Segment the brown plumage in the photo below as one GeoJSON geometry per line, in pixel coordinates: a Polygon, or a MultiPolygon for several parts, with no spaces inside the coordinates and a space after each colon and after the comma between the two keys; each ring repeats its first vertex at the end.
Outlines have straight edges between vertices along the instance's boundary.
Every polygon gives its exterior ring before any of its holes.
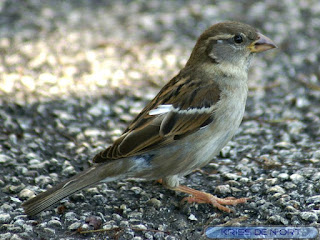
{"type": "Polygon", "coordinates": [[[95,156],[93,160],[93,166],[45,192],[41,193],[23,204],[25,211],[28,215],[34,215],[46,209],[63,198],[84,188],[100,182],[108,182],[131,177],[145,178],[149,180],[158,179],[166,186],[172,189],[193,195],[187,199],[189,202],[210,203],[221,210],[228,212],[232,210],[222,205],[236,204],[246,202],[245,198],[232,200],[228,199],[220,199],[209,194],[194,190],[179,184],[179,178],[208,163],[227,143],[235,133],[242,119],[247,95],[247,73],[252,53],[265,51],[275,47],[273,42],[250,26],[242,23],[232,22],[225,22],[214,25],[205,31],[199,38],[186,65],[179,74],[166,84],[157,95],[142,111],[133,121],[119,138],[109,147],[95,156]]]}
{"type": "Polygon", "coordinates": [[[173,112],[167,115],[149,115],[150,110],[155,109],[160,105],[171,105],[175,108],[182,110],[208,108],[215,105],[219,99],[220,95],[219,87],[214,82],[203,85],[204,79],[200,79],[196,81],[195,77],[191,77],[182,72],[170,81],[148,105],[144,109],[130,125],[120,138],[115,141],[114,144],[94,157],[93,162],[100,163],[125,157],[130,157],[167,144],[178,139],[181,135],[185,136],[210,123],[212,121],[208,121],[211,117],[212,112],[199,112],[192,114],[173,112]]]}

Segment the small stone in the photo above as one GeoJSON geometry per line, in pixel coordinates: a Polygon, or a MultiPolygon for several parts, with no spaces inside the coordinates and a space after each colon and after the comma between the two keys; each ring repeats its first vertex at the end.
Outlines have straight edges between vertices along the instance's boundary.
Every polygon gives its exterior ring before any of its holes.
{"type": "Polygon", "coordinates": [[[257,192],[261,191],[261,186],[258,184],[253,184],[250,188],[250,189],[253,193],[257,193],[257,192]]]}
{"type": "Polygon", "coordinates": [[[279,142],[275,144],[275,147],[287,149],[291,149],[293,147],[291,143],[287,142],[279,142]]]}
{"type": "Polygon", "coordinates": [[[77,219],[76,218],[76,214],[73,212],[67,212],[65,215],[65,219],[70,221],[71,220],[77,219]]]}
{"type": "Polygon", "coordinates": [[[122,217],[118,214],[114,213],[113,215],[112,213],[112,219],[116,221],[121,221],[122,217]]]}
{"type": "Polygon", "coordinates": [[[3,214],[0,214],[0,224],[2,224],[9,223],[11,219],[11,218],[10,214],[5,213],[1,213],[3,214]]]}
{"type": "Polygon", "coordinates": [[[245,177],[241,177],[239,181],[242,183],[247,183],[251,180],[249,178],[245,177]]]}
{"type": "Polygon", "coordinates": [[[277,177],[282,180],[286,180],[289,179],[289,175],[286,173],[280,173],[277,177]]]}
{"type": "Polygon", "coordinates": [[[90,225],[85,223],[86,224],[82,224],[81,229],[83,231],[87,231],[91,229],[92,229],[90,225]]]}
{"type": "Polygon", "coordinates": [[[6,240],[10,240],[12,235],[12,234],[8,232],[6,233],[1,233],[1,239],[6,240]]]}
{"type": "Polygon", "coordinates": [[[309,204],[312,204],[310,203],[315,204],[319,204],[320,202],[320,195],[317,195],[307,198],[306,202],[309,204]]]}
{"type": "Polygon", "coordinates": [[[302,183],[304,181],[304,177],[299,174],[292,174],[291,176],[290,174],[290,179],[291,179],[293,183],[297,184],[298,183],[302,183]]]}
{"type": "Polygon", "coordinates": [[[287,189],[294,189],[298,186],[294,184],[295,183],[289,182],[285,182],[284,184],[284,188],[287,189]]]}
{"type": "Polygon", "coordinates": [[[19,194],[19,198],[23,199],[27,199],[31,198],[35,196],[35,194],[32,190],[26,189],[22,189],[24,190],[21,190],[19,194]]]}
{"type": "Polygon", "coordinates": [[[266,220],[269,222],[273,224],[279,224],[288,225],[289,221],[286,219],[278,215],[275,215],[270,217],[266,220]]]}
{"type": "Polygon", "coordinates": [[[31,160],[27,163],[31,166],[28,167],[33,170],[44,169],[45,167],[48,163],[48,161],[43,161],[43,162],[37,159],[33,159],[31,160]]]}
{"type": "Polygon", "coordinates": [[[261,154],[268,154],[272,153],[274,147],[271,145],[264,145],[261,149],[261,154]]]}
{"type": "Polygon", "coordinates": [[[110,114],[110,107],[106,104],[101,101],[97,102],[94,106],[93,104],[90,109],[88,111],[89,114],[93,116],[97,117],[103,114],[106,115],[110,114]]]}
{"type": "Polygon", "coordinates": [[[55,234],[55,230],[50,228],[47,228],[47,227],[43,229],[47,236],[54,236],[55,234]]]}
{"type": "Polygon", "coordinates": [[[21,236],[20,238],[19,235],[15,234],[14,233],[10,239],[11,240],[22,240],[21,236]]]}
{"type": "Polygon", "coordinates": [[[223,177],[227,178],[226,179],[232,180],[236,180],[241,177],[236,174],[230,173],[226,173],[222,175],[224,176],[223,177]]]}
{"type": "Polygon", "coordinates": [[[103,225],[103,229],[107,230],[111,230],[115,228],[118,228],[118,226],[117,226],[115,221],[113,220],[107,222],[103,225]]]}
{"type": "Polygon", "coordinates": [[[192,221],[196,221],[199,219],[196,218],[194,214],[190,214],[188,218],[188,219],[192,221]]]}
{"type": "Polygon", "coordinates": [[[160,208],[161,204],[161,201],[155,198],[152,198],[146,203],[153,206],[156,208],[160,208]]]}
{"type": "Polygon", "coordinates": [[[165,240],[177,240],[177,238],[173,236],[167,236],[166,235],[165,240]]]}
{"type": "Polygon", "coordinates": [[[7,162],[11,162],[12,159],[8,156],[3,154],[0,154],[0,164],[3,164],[7,162]]]}
{"type": "Polygon", "coordinates": [[[71,166],[66,166],[64,169],[63,167],[62,174],[66,176],[71,176],[77,173],[74,167],[70,165],[71,166]]]}
{"type": "Polygon", "coordinates": [[[278,181],[278,179],[276,178],[270,178],[265,180],[266,182],[266,184],[271,185],[275,185],[278,181]]]}
{"type": "Polygon", "coordinates": [[[131,212],[128,214],[128,218],[134,218],[141,219],[142,217],[142,213],[140,212],[131,212]]]}
{"type": "Polygon", "coordinates": [[[154,234],[154,238],[158,240],[164,239],[164,232],[157,232],[154,234]]]}
{"type": "Polygon", "coordinates": [[[5,212],[7,212],[12,211],[13,207],[10,205],[6,203],[2,204],[4,205],[1,205],[0,209],[4,211],[5,212]]]}
{"type": "Polygon", "coordinates": [[[268,190],[267,188],[267,193],[280,193],[284,194],[285,192],[285,191],[281,186],[277,185],[272,187],[271,186],[268,190]]]}
{"type": "Polygon", "coordinates": [[[76,222],[72,224],[67,228],[72,231],[73,231],[78,229],[81,225],[81,223],[80,222],[76,222]]]}
{"type": "Polygon", "coordinates": [[[284,209],[289,212],[298,213],[299,211],[295,208],[292,206],[288,206],[284,209]]]}
{"type": "Polygon", "coordinates": [[[222,195],[226,195],[231,193],[231,189],[229,185],[220,185],[216,187],[214,191],[216,195],[217,194],[222,195]]]}
{"type": "Polygon", "coordinates": [[[302,130],[304,130],[306,126],[305,124],[299,121],[292,121],[287,124],[288,130],[290,134],[300,134],[302,130]]]}
{"type": "Polygon", "coordinates": [[[145,225],[141,224],[136,224],[138,225],[132,225],[132,229],[133,228],[141,230],[147,230],[147,227],[145,225]]]}
{"type": "Polygon", "coordinates": [[[300,217],[304,220],[311,222],[315,222],[318,221],[318,217],[316,213],[312,212],[301,212],[300,215],[300,217]]]}
{"type": "Polygon", "coordinates": [[[226,147],[225,145],[225,147],[221,149],[220,153],[223,158],[225,158],[230,157],[230,153],[231,147],[227,145],[226,147]]]}
{"type": "Polygon", "coordinates": [[[133,187],[129,189],[134,192],[136,194],[140,194],[142,191],[143,190],[139,187],[133,187]]]}
{"type": "Polygon", "coordinates": [[[104,132],[99,129],[88,128],[90,129],[86,129],[84,132],[84,135],[87,137],[92,137],[96,138],[102,135],[103,133],[104,132]]]}
{"type": "Polygon", "coordinates": [[[25,223],[25,221],[21,219],[17,219],[14,223],[15,226],[18,226],[23,227],[23,226],[25,223]]]}
{"type": "Polygon", "coordinates": [[[316,172],[311,178],[314,182],[315,181],[320,180],[320,172],[316,172]]]}
{"type": "Polygon", "coordinates": [[[291,155],[291,151],[289,150],[283,149],[279,151],[279,155],[284,158],[290,155],[291,155]]]}
{"type": "Polygon", "coordinates": [[[128,221],[121,221],[120,223],[120,227],[124,228],[128,228],[130,226],[128,221]]]}
{"type": "Polygon", "coordinates": [[[233,180],[229,180],[225,183],[228,185],[232,188],[233,187],[239,187],[242,185],[237,181],[233,180]]]}
{"type": "Polygon", "coordinates": [[[3,192],[8,193],[17,193],[21,191],[25,186],[24,184],[16,185],[10,185],[12,184],[8,185],[3,188],[2,189],[3,192]]]}
{"type": "Polygon", "coordinates": [[[132,239],[135,240],[142,240],[142,238],[138,236],[136,236],[132,239]]]}
{"type": "Polygon", "coordinates": [[[312,158],[315,159],[320,160],[320,150],[317,150],[313,153],[312,158]]]}
{"type": "Polygon", "coordinates": [[[149,240],[153,239],[153,234],[150,232],[145,232],[144,236],[146,240],[147,239],[151,239],[149,240]]]}
{"type": "Polygon", "coordinates": [[[128,207],[124,204],[122,204],[121,206],[120,204],[120,209],[125,211],[127,208],[128,207]]]}
{"type": "Polygon", "coordinates": [[[48,223],[48,226],[51,227],[61,227],[62,225],[60,221],[56,220],[52,219],[54,220],[50,220],[48,223]]]}

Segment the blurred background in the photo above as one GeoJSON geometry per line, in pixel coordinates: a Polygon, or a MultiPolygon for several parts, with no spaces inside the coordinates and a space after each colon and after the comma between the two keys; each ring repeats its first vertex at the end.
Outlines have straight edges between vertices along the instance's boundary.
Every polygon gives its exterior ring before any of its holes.
{"type": "Polygon", "coordinates": [[[104,228],[112,231],[88,236],[101,236],[113,238],[117,233],[121,239],[177,239],[181,237],[191,239],[202,237],[205,226],[222,224],[259,225],[311,225],[319,227],[320,219],[320,66],[320,2],[316,0],[270,0],[266,1],[248,0],[199,1],[185,0],[172,1],[142,0],[131,1],[127,0],[108,1],[96,0],[45,1],[37,0],[1,0],[0,5],[0,167],[4,173],[0,180],[0,230],[7,239],[26,239],[49,236],[56,238],[66,237],[66,232],[104,228]],[[234,216],[222,213],[209,206],[180,206],[179,201],[183,197],[152,183],[144,184],[133,182],[112,183],[77,195],[65,204],[70,214],[60,216],[52,210],[42,215],[42,220],[28,220],[20,207],[22,201],[86,167],[93,155],[107,146],[120,135],[130,121],[159,90],[168,81],[184,66],[199,35],[211,25],[226,20],[242,21],[253,26],[276,43],[279,49],[256,55],[249,73],[249,96],[244,120],[236,137],[208,167],[186,178],[187,185],[223,196],[250,197],[254,200],[247,205],[234,207],[238,211],[234,216]],[[85,217],[95,215],[101,222],[95,225],[85,217]]]}

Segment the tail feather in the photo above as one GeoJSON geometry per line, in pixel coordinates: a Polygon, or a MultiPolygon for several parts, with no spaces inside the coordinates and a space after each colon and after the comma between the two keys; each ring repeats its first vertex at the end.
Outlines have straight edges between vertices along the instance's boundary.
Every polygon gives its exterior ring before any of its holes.
{"type": "Polygon", "coordinates": [[[123,178],[126,168],[120,162],[122,161],[115,161],[110,163],[98,164],[80,173],[50,189],[37,195],[37,196],[24,202],[22,205],[27,215],[32,216],[37,214],[48,208],[62,199],[71,195],[72,194],[97,183],[101,181],[108,182],[123,178]]]}

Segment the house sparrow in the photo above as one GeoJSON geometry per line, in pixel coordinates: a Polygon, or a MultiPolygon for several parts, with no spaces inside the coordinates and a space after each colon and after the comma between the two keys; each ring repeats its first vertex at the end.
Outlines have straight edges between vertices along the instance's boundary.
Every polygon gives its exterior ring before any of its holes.
{"type": "Polygon", "coordinates": [[[223,205],[233,205],[246,202],[246,198],[235,199],[231,198],[220,199],[210,194],[195,190],[179,184],[179,179],[196,169],[202,167],[210,162],[228,142],[234,135],[242,120],[245,108],[248,87],[247,83],[248,69],[253,53],[262,52],[276,47],[274,43],[251,26],[237,22],[222,22],[212,26],[200,36],[185,67],[168,83],[164,86],[156,96],[133,121],[119,138],[109,147],[95,156],[93,160],[93,166],[69,179],[27,201],[22,205],[27,215],[34,215],[46,209],[60,200],[80,190],[98,183],[116,181],[128,178],[143,178],[149,180],[160,179],[163,185],[174,190],[187,193],[192,196],[186,198],[187,202],[209,203],[221,210],[228,212],[233,210],[223,205]]]}

